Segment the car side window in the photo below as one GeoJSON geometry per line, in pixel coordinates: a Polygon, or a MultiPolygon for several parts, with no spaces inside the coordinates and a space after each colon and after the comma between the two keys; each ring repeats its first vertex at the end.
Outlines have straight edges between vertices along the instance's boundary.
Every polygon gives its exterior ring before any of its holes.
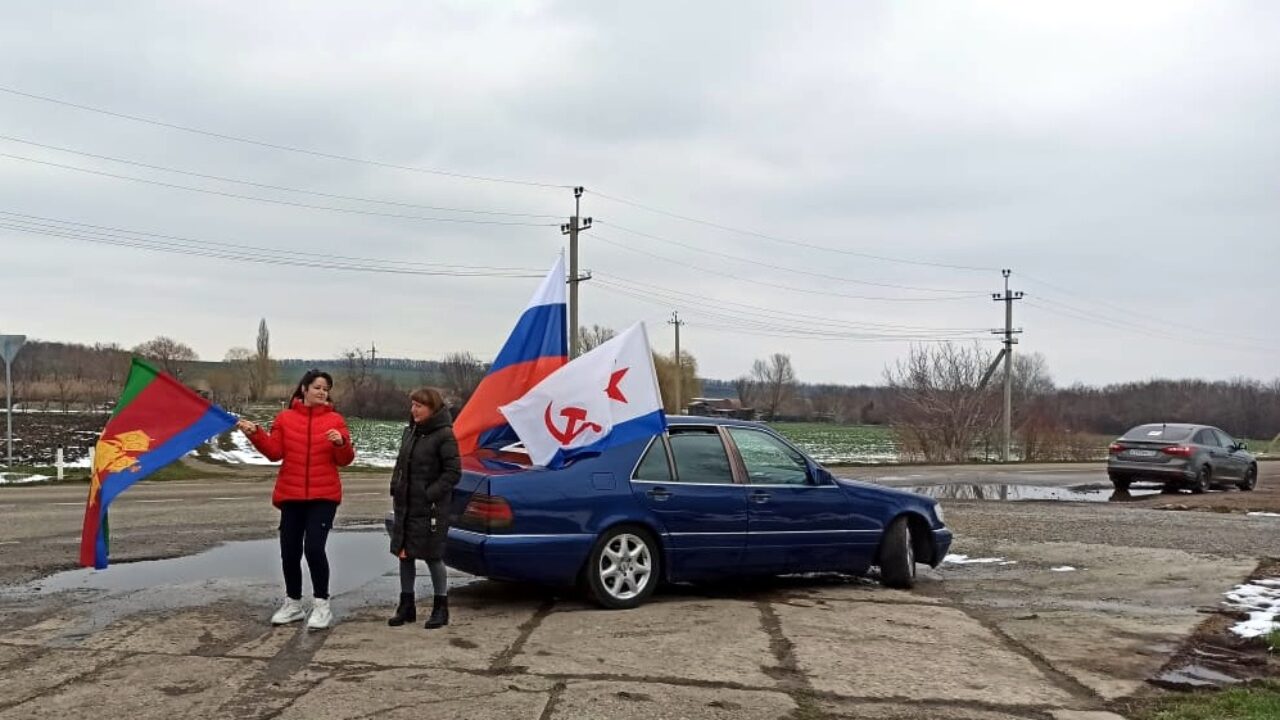
{"type": "Polygon", "coordinates": [[[748,482],[755,484],[794,485],[806,485],[809,481],[808,465],[803,456],[793,449],[766,433],[753,429],[730,427],[728,431],[738,449],[749,478],[748,482]]]}
{"type": "Polygon", "coordinates": [[[1221,443],[1217,435],[1213,430],[1205,429],[1196,434],[1198,438],[1203,436],[1203,440],[1198,441],[1200,444],[1212,447],[1224,447],[1223,443],[1221,443]]]}
{"type": "Polygon", "coordinates": [[[674,457],[677,477],[676,482],[706,484],[731,484],[735,481],[724,444],[717,431],[713,427],[705,430],[672,431],[669,439],[674,457]]]}
{"type": "Polygon", "coordinates": [[[1214,430],[1214,433],[1217,437],[1220,445],[1225,448],[1232,448],[1236,443],[1236,441],[1226,434],[1221,431],[1214,430]]]}
{"type": "Polygon", "coordinates": [[[658,482],[668,482],[672,481],[666,446],[661,437],[657,437],[650,445],[643,458],[637,467],[634,477],[635,480],[658,482]]]}

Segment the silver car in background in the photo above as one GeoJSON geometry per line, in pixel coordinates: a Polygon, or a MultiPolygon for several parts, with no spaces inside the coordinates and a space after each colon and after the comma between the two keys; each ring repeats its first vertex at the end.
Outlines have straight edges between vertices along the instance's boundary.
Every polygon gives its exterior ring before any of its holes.
{"type": "Polygon", "coordinates": [[[1233,484],[1242,490],[1252,490],[1257,486],[1257,459],[1247,451],[1246,446],[1215,427],[1193,424],[1165,423],[1140,425],[1128,431],[1109,447],[1108,474],[1116,489],[1126,491],[1131,482],[1138,480],[1164,482],[1166,490],[1186,487],[1197,493],[1203,493],[1216,484],[1233,484]]]}

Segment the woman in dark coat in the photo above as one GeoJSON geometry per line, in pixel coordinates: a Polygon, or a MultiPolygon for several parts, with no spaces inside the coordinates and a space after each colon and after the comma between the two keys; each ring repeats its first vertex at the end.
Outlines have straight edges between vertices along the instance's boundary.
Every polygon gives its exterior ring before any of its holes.
{"type": "Polygon", "coordinates": [[[453,488],[460,479],[461,467],[457,443],[452,427],[452,419],[440,392],[434,388],[419,388],[411,393],[411,422],[404,432],[389,491],[393,499],[394,517],[391,533],[390,551],[399,558],[401,589],[399,605],[388,623],[394,627],[416,620],[415,580],[417,559],[426,561],[431,575],[434,598],[433,610],[425,625],[428,630],[448,625],[447,571],[443,560],[453,488]]]}

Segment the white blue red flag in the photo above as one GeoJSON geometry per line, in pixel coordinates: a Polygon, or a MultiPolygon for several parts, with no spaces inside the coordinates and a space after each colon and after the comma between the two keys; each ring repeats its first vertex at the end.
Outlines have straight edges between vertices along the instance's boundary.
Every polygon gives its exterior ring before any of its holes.
{"type": "Polygon", "coordinates": [[[502,406],[500,410],[523,443],[534,464],[558,468],[572,458],[590,454],[662,433],[667,426],[652,356],[643,322],[638,324],[557,370],[517,401],[502,406]]]}
{"type": "Polygon", "coordinates": [[[489,370],[455,420],[454,427],[461,455],[471,454],[479,447],[499,447],[515,441],[516,437],[499,410],[501,406],[516,400],[568,362],[566,281],[563,255],[557,261],[529,302],[489,370]]]}

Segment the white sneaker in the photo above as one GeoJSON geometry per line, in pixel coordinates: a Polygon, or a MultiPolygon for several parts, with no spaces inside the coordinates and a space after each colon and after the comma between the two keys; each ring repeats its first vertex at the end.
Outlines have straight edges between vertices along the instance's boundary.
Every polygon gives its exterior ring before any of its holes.
{"type": "Polygon", "coordinates": [[[308,627],[312,629],[323,629],[327,628],[332,624],[333,618],[329,600],[325,599],[316,598],[307,623],[308,627]]]}
{"type": "Polygon", "coordinates": [[[271,621],[272,625],[282,625],[298,621],[304,619],[307,615],[302,605],[301,601],[290,598],[286,598],[283,604],[272,616],[271,621]]]}

